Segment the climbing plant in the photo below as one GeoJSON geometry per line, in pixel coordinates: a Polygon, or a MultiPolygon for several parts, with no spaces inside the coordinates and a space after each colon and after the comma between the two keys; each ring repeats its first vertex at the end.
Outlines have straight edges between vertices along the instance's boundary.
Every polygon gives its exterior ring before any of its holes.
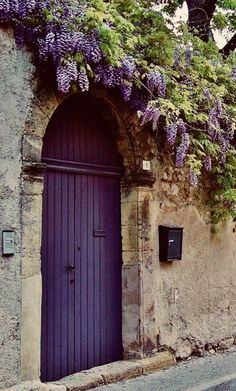
{"type": "MultiPolygon", "coordinates": [[[[170,17],[157,9],[151,1],[117,0],[0,0],[0,21],[3,25],[9,23],[13,26],[17,44],[30,46],[37,55],[40,66],[53,68],[59,92],[67,93],[71,90],[88,91],[92,83],[100,83],[106,88],[115,88],[119,90],[122,97],[137,113],[141,126],[150,126],[157,135],[164,136],[175,152],[175,163],[177,167],[187,166],[189,173],[189,178],[191,186],[202,186],[201,176],[212,182],[210,201],[212,212],[212,220],[216,222],[229,216],[236,217],[236,147],[235,134],[236,112],[236,56],[231,49],[228,58],[222,55],[212,39],[203,39],[193,25],[189,26],[185,23],[173,24],[170,17]]],[[[174,1],[167,12],[171,13],[180,2],[174,1]]]]}

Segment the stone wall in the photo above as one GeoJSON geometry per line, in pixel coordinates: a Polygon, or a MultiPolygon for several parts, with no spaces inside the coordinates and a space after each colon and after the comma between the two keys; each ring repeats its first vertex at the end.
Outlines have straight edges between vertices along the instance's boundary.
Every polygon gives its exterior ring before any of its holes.
{"type": "Polygon", "coordinates": [[[18,381],[20,377],[20,341],[21,287],[21,201],[20,193],[21,193],[20,183],[21,169],[21,141],[26,119],[30,111],[30,104],[32,95],[31,82],[33,67],[31,64],[29,55],[21,50],[16,50],[13,38],[10,32],[2,30],[0,32],[0,232],[0,242],[2,242],[2,230],[7,229],[11,229],[15,231],[15,252],[14,256],[2,256],[2,252],[0,252],[0,286],[1,290],[0,301],[0,385],[5,385],[12,384],[18,381]]]}

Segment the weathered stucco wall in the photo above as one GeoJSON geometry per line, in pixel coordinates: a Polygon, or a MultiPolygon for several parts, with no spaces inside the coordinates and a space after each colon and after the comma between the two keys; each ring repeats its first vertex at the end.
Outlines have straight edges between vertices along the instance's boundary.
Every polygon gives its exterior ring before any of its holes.
{"type": "MultiPolygon", "coordinates": [[[[29,60],[29,55],[21,50],[16,50],[13,38],[10,32],[2,30],[0,32],[0,226],[1,232],[5,229],[13,229],[15,232],[15,256],[3,257],[0,251],[0,287],[1,291],[0,300],[0,385],[6,385],[17,382],[20,377],[20,318],[21,296],[21,231],[20,226],[21,222],[20,209],[21,202],[20,195],[21,155],[21,143],[22,133],[25,126],[25,122],[30,110],[30,102],[32,93],[30,84],[33,68],[29,60]]],[[[2,235],[0,235],[0,241],[2,241],[2,235]]]]}
{"type": "MultiPolygon", "coordinates": [[[[178,169],[159,170],[159,178],[154,187],[153,195],[154,199],[151,206],[151,210],[154,244],[157,233],[155,228],[159,224],[174,224],[184,228],[183,253],[183,260],[167,263],[156,263],[156,289],[157,323],[160,330],[159,343],[173,348],[176,352],[177,357],[186,357],[193,353],[201,355],[205,350],[218,349],[232,345],[236,334],[236,243],[235,222],[222,223],[215,227],[209,224],[209,216],[201,198],[200,189],[190,189],[183,173],[178,169]]],[[[154,258],[158,258],[158,249],[156,245],[153,254],[154,258]]]]}
{"type": "MultiPolygon", "coordinates": [[[[123,275],[123,342],[125,358],[139,358],[163,349],[171,350],[179,357],[186,357],[192,354],[202,354],[206,351],[231,346],[236,335],[236,243],[235,223],[231,222],[219,225],[213,233],[201,192],[190,188],[184,172],[172,168],[170,164],[157,161],[155,157],[157,153],[154,135],[138,128],[136,120],[116,96],[112,98],[97,89],[93,94],[96,99],[106,101],[107,107],[100,105],[104,115],[113,114],[112,120],[119,150],[123,157],[126,171],[121,190],[123,275]],[[183,257],[181,261],[159,263],[158,224],[169,224],[184,227],[183,257]],[[142,159],[151,160],[151,172],[143,172],[142,159]]],[[[43,181],[43,166],[40,162],[43,136],[52,113],[64,97],[56,93],[42,81],[41,88],[37,88],[32,77],[34,70],[29,53],[16,48],[10,31],[1,30],[0,36],[0,229],[14,229],[16,234],[15,256],[3,257],[0,252],[0,388],[24,380],[38,379],[40,372],[41,282],[40,268],[41,216],[43,181]]]]}

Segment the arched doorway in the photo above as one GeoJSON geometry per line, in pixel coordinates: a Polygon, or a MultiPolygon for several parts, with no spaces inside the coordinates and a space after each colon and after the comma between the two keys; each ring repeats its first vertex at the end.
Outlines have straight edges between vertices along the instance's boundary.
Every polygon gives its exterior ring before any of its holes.
{"type": "Polygon", "coordinates": [[[122,359],[121,312],[121,228],[120,205],[120,179],[122,175],[122,164],[111,132],[89,96],[76,94],[72,96],[60,105],[50,120],[44,139],[42,159],[47,165],[44,181],[42,238],[42,276],[43,284],[42,307],[41,370],[41,381],[52,381],[81,370],[117,360],[122,359]]]}

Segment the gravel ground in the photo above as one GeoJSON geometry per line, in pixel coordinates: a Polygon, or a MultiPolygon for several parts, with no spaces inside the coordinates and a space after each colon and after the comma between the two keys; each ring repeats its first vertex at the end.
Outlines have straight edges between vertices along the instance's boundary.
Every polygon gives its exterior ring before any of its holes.
{"type": "MultiPolygon", "coordinates": [[[[156,373],[130,380],[106,386],[98,387],[94,390],[99,391],[116,391],[120,390],[125,391],[185,391],[201,385],[207,384],[223,377],[235,374],[236,379],[236,348],[233,348],[224,353],[219,353],[200,358],[190,360],[186,362],[183,362],[174,367],[156,373]]],[[[217,388],[217,390],[229,390],[228,388],[217,388]]],[[[236,390],[236,388],[230,388],[230,390],[236,390]]]]}

